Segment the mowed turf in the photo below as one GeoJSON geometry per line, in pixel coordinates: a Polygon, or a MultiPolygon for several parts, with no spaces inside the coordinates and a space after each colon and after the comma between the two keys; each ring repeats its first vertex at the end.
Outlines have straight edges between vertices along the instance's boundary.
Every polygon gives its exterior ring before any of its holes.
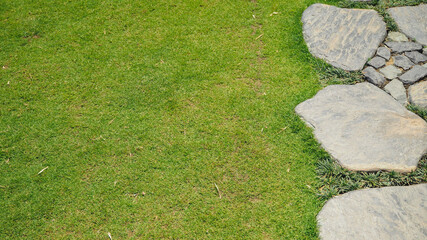
{"type": "Polygon", "coordinates": [[[316,196],[315,162],[324,154],[313,138],[311,132],[293,111],[296,105],[314,95],[320,87],[315,67],[302,38],[300,18],[304,9],[315,1],[293,0],[227,0],[65,1],[0,1],[0,239],[108,239],[109,232],[113,239],[317,239],[316,216],[322,203],[316,196]]]}

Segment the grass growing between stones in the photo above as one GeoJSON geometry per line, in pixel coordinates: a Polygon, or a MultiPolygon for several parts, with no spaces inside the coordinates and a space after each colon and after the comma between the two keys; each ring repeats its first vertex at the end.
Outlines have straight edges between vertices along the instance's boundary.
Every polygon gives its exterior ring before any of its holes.
{"type": "Polygon", "coordinates": [[[409,105],[408,104],[407,109],[417,114],[418,115],[426,121],[427,121],[427,110],[426,110],[414,105],[409,105]]]}
{"type": "Polygon", "coordinates": [[[113,239],[281,239],[317,239],[315,216],[322,206],[316,195],[316,163],[322,154],[310,131],[293,111],[297,104],[313,96],[321,87],[301,34],[301,14],[313,1],[294,1],[272,0],[258,2],[245,0],[221,1],[175,1],[171,0],[151,1],[27,1],[0,1],[0,103],[0,239],[108,239],[109,232],[113,239]]]}
{"type": "Polygon", "coordinates": [[[427,182],[427,154],[420,161],[416,170],[410,173],[405,174],[394,172],[387,172],[383,171],[373,172],[356,172],[347,170],[342,167],[335,161],[328,157],[326,157],[320,160],[317,165],[317,172],[320,182],[318,195],[321,199],[326,200],[330,199],[331,197],[351,191],[366,188],[375,188],[393,186],[407,186],[427,182]]]}
{"type": "Polygon", "coordinates": [[[326,62],[316,59],[316,65],[318,69],[318,73],[322,86],[326,87],[325,86],[337,84],[354,84],[359,83],[364,81],[363,78],[361,71],[357,71],[351,72],[340,69],[326,63],[326,62]]]}

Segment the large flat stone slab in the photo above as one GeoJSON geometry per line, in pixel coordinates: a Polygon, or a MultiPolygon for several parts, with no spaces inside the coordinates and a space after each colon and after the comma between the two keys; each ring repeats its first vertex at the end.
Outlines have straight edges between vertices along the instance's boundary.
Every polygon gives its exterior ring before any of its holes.
{"type": "Polygon", "coordinates": [[[384,239],[414,240],[427,239],[427,184],[418,184],[420,185],[359,190],[347,193],[329,200],[317,216],[320,238],[324,240],[339,240],[356,239],[361,240],[384,239]]]}
{"type": "Polygon", "coordinates": [[[313,127],[315,136],[325,149],[334,158],[344,167],[351,170],[361,171],[392,170],[402,172],[408,172],[415,169],[419,160],[427,151],[427,123],[417,115],[409,111],[388,94],[372,84],[366,82],[353,85],[335,85],[329,86],[318,92],[316,96],[298,105],[295,110],[309,126],[313,127]]]}
{"type": "Polygon", "coordinates": [[[427,4],[423,4],[416,6],[398,7],[387,9],[393,19],[395,20],[400,30],[408,36],[416,40],[419,44],[427,45],[427,4]]]}
{"type": "Polygon", "coordinates": [[[383,41],[386,35],[386,25],[378,13],[372,10],[352,9],[343,9],[332,6],[321,4],[314,4],[305,10],[302,17],[304,38],[311,53],[316,57],[323,59],[327,62],[336,67],[351,71],[361,70],[369,58],[373,56],[381,42],[383,41]]]}

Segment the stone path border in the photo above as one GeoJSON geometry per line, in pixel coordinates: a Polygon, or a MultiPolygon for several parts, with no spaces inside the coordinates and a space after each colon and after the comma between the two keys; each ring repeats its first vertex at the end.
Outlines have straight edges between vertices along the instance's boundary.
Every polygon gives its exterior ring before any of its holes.
{"type": "MultiPolygon", "coordinates": [[[[311,53],[336,67],[349,71],[360,70],[368,62],[362,72],[368,83],[362,83],[351,86],[340,85],[327,87],[319,92],[315,97],[298,105],[295,110],[310,127],[314,128],[314,134],[323,147],[343,166],[351,170],[389,170],[404,171],[413,170],[421,156],[427,153],[427,122],[403,108],[410,103],[427,110],[427,5],[391,8],[387,10],[397,23],[401,32],[389,32],[386,41],[382,28],[382,20],[369,10],[342,9],[322,4],[314,4],[305,11],[302,18],[304,38],[311,53]],[[412,155],[416,160],[410,166],[398,165],[399,160],[403,160],[412,155]],[[376,54],[372,52],[372,47],[376,47],[376,54]],[[415,154],[409,150],[418,149],[415,154]]],[[[393,187],[359,190],[347,193],[329,200],[318,215],[318,221],[321,239],[427,239],[427,183],[406,187],[393,187]]],[[[367,2],[370,0],[351,0],[361,2],[367,2]]]]}
{"type": "MultiPolygon", "coordinates": [[[[423,108],[427,100],[427,84],[422,83],[427,81],[427,55],[422,54],[423,46],[401,32],[389,32],[386,39],[382,32],[382,26],[386,25],[374,10],[344,9],[322,4],[313,4],[305,10],[302,17],[304,38],[310,51],[313,55],[324,59],[332,64],[345,70],[351,65],[343,63],[355,61],[366,63],[367,51],[355,55],[352,50],[369,49],[375,45],[373,57],[362,71],[367,81],[382,89],[387,93],[380,97],[380,91],[373,92],[369,89],[361,92],[352,87],[328,87],[320,91],[316,97],[297,106],[296,111],[310,126],[314,127],[316,137],[322,145],[342,166],[351,170],[366,171],[384,170],[406,172],[414,170],[418,162],[427,151],[427,134],[425,121],[418,117],[412,118],[407,110],[396,105],[415,104],[423,108]],[[372,33],[373,28],[377,30],[379,34],[372,33]],[[371,96],[365,96],[367,92],[371,92],[371,96]],[[366,29],[366,24],[373,26],[366,29]],[[338,89],[329,92],[330,88],[338,89]],[[396,115],[389,115],[390,111],[396,115]],[[410,149],[416,152],[406,151],[410,149]],[[380,44],[375,43],[380,40],[380,44]],[[376,98],[376,102],[371,101],[376,98]]],[[[425,9],[427,17],[427,8],[420,4],[421,12],[425,9]]],[[[412,11],[419,13],[416,7],[411,7],[412,11]]]]}

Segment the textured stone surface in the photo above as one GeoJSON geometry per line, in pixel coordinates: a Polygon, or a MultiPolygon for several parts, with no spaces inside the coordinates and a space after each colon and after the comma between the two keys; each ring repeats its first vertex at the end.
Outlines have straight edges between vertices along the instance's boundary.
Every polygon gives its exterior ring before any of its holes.
{"type": "Polygon", "coordinates": [[[394,79],[384,87],[384,90],[388,93],[394,98],[401,104],[403,105],[407,105],[408,104],[406,90],[402,82],[396,79],[394,79]]]}
{"type": "Polygon", "coordinates": [[[378,47],[377,54],[378,56],[382,57],[387,60],[389,60],[391,56],[391,53],[389,49],[385,47],[380,47],[379,49],[378,47]]]}
{"type": "Polygon", "coordinates": [[[366,67],[362,72],[362,73],[366,78],[368,81],[380,87],[383,86],[386,80],[385,78],[372,67],[366,67]]]}
{"type": "Polygon", "coordinates": [[[399,32],[389,32],[389,34],[387,36],[387,41],[403,42],[408,41],[410,40],[403,34],[399,32]]]}
{"type": "Polygon", "coordinates": [[[305,10],[302,17],[304,38],[311,53],[315,56],[322,59],[336,67],[351,71],[361,70],[369,58],[373,56],[386,35],[386,31],[385,24],[377,12],[372,10],[350,9],[343,9],[332,6],[321,4],[314,4],[305,10]]]}
{"type": "Polygon", "coordinates": [[[380,57],[375,57],[369,61],[368,64],[369,65],[377,69],[382,67],[385,66],[386,62],[384,58],[380,57]]]}
{"type": "Polygon", "coordinates": [[[412,69],[401,75],[399,78],[404,84],[412,84],[418,81],[427,76],[427,68],[424,67],[419,65],[415,65],[412,69]]]}
{"type": "Polygon", "coordinates": [[[413,62],[416,64],[417,64],[427,61],[427,56],[424,55],[419,52],[415,51],[411,51],[413,52],[406,52],[405,55],[406,56],[413,62]]]}
{"type": "Polygon", "coordinates": [[[423,81],[415,84],[409,87],[408,91],[409,99],[412,105],[413,104],[423,108],[427,110],[427,81],[423,81]]]}
{"type": "Polygon", "coordinates": [[[402,71],[396,67],[392,65],[389,65],[385,67],[380,69],[379,71],[388,79],[391,80],[397,77],[401,74],[402,71]]]}
{"type": "Polygon", "coordinates": [[[420,185],[407,186],[389,187],[373,189],[366,189],[350,192],[333,198],[327,202],[317,217],[319,228],[319,232],[321,240],[362,240],[383,239],[416,240],[427,239],[427,184],[418,184],[420,185]]]}
{"type": "Polygon", "coordinates": [[[418,51],[422,49],[422,45],[417,43],[411,42],[385,42],[385,46],[386,45],[393,51],[391,52],[399,53],[411,51],[418,51]]]}
{"type": "Polygon", "coordinates": [[[295,110],[309,126],[313,127],[315,136],[322,145],[342,166],[351,170],[362,171],[391,170],[402,172],[408,172],[415,169],[419,160],[427,151],[427,123],[417,115],[409,111],[384,91],[369,83],[365,82],[354,85],[335,85],[329,86],[318,92],[316,96],[298,105],[295,110]]]}
{"type": "Polygon", "coordinates": [[[408,70],[409,69],[413,66],[415,65],[410,59],[403,55],[396,55],[398,56],[394,56],[393,59],[394,65],[395,65],[404,69],[404,70],[408,70]]]}
{"type": "Polygon", "coordinates": [[[427,46],[427,4],[420,4],[422,5],[415,6],[399,7],[387,9],[393,19],[395,20],[400,30],[408,36],[420,43],[427,46]]]}
{"type": "Polygon", "coordinates": [[[427,47],[426,47],[424,48],[423,49],[423,54],[427,56],[427,47]]]}

